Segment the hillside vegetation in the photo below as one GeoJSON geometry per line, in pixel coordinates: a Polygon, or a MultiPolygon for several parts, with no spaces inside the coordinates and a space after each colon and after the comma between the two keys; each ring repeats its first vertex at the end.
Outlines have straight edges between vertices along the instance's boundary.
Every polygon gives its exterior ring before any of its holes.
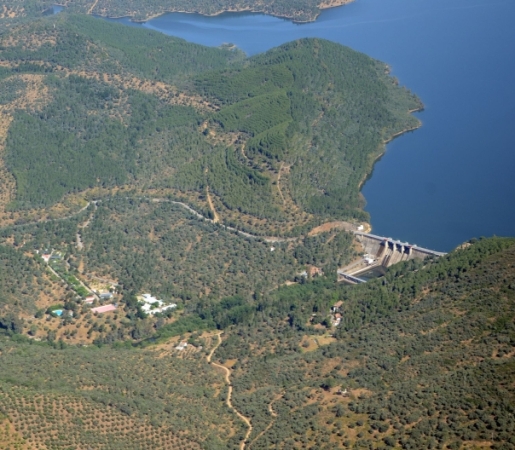
{"type": "Polygon", "coordinates": [[[5,166],[15,181],[15,188],[3,209],[16,212],[55,205],[72,194],[98,188],[111,189],[125,185],[144,191],[150,188],[186,193],[214,193],[216,206],[230,222],[263,234],[272,227],[279,233],[291,233],[308,223],[316,224],[325,218],[366,219],[358,189],[389,137],[419,124],[407,111],[421,107],[418,99],[407,91],[397,86],[382,64],[342,46],[317,39],[296,41],[247,60],[237,50],[206,48],[145,30],[137,30],[87,17],[60,15],[23,25],[2,36],[2,113],[9,118],[4,154],[5,166]]]}
{"type": "Polygon", "coordinates": [[[496,239],[482,241],[439,260],[416,268],[402,267],[394,279],[392,270],[386,278],[357,287],[333,288],[316,283],[281,291],[263,299],[252,320],[230,329],[229,336],[217,353],[224,361],[238,361],[232,364],[236,407],[252,420],[254,428],[251,440],[260,436],[252,448],[502,448],[514,448],[515,400],[515,240],[496,239]],[[313,313],[324,316],[336,299],[343,300],[342,314],[348,326],[338,328],[334,339],[324,336],[321,329],[303,320],[313,313]],[[270,401],[277,416],[270,414],[270,401]]]}
{"type": "MultiPolygon", "coordinates": [[[[65,14],[34,19],[37,7],[32,5],[19,17],[6,17],[0,38],[0,447],[48,449],[254,449],[515,448],[515,240],[504,238],[473,240],[445,257],[406,261],[388,269],[383,277],[353,287],[337,282],[336,271],[363,253],[349,231],[368,219],[358,190],[389,139],[420,124],[409,112],[423,107],[418,99],[389,75],[386,65],[342,46],[319,39],[302,39],[247,59],[238,49],[204,47],[142,29],[134,29],[83,15],[65,14]]],[[[70,10],[95,7],[108,14],[102,1],[93,3],[69,1],[70,10]]],[[[161,5],[153,1],[139,9],[145,14],[161,5]]],[[[113,12],[123,5],[109,2],[113,12]]]]}
{"type": "MultiPolygon", "coordinates": [[[[251,316],[233,316],[239,302],[227,300],[213,317],[226,332],[214,358],[230,368],[234,406],[253,423],[248,448],[513,448],[514,405],[515,291],[515,241],[496,238],[483,240],[439,260],[414,267],[407,264],[385,278],[358,287],[342,287],[323,280],[280,290],[260,297],[251,316]],[[343,299],[343,315],[354,319],[354,325],[340,328],[333,338],[326,337],[323,326],[303,320],[313,312],[323,317],[336,299],[343,299]],[[231,314],[234,319],[228,323],[221,320],[231,314]],[[381,295],[391,301],[380,302],[381,295]]],[[[208,448],[235,448],[244,436],[244,424],[224,406],[224,383],[203,357],[213,345],[212,334],[190,337],[197,350],[183,357],[170,344],[142,349],[110,348],[84,349],[2,340],[0,378],[1,411],[26,443],[38,443],[41,448],[61,448],[95,442],[102,448],[153,448],[152,444],[162,448],[194,448],[193,444],[208,448]],[[131,436],[135,422],[149,438],[146,443],[131,436]],[[106,417],[94,435],[91,431],[92,417],[106,417]],[[39,410],[39,420],[30,421],[28,411],[39,410]],[[68,432],[59,439],[52,437],[66,428],[68,432]]]]}
{"type": "MultiPolygon", "coordinates": [[[[307,22],[315,20],[322,8],[338,6],[348,3],[353,0],[326,1],[322,0],[297,0],[293,2],[286,0],[223,0],[215,2],[204,0],[149,0],[142,2],[131,0],[68,0],[63,3],[70,12],[86,14],[93,14],[108,17],[130,17],[136,21],[144,21],[167,12],[180,12],[197,13],[205,15],[215,15],[228,11],[252,11],[287,18],[297,22],[307,22]]],[[[50,12],[55,3],[48,0],[33,2],[26,0],[7,0],[0,15],[0,23],[5,22],[9,23],[21,19],[39,17],[50,12]]]]}
{"type": "MultiPolygon", "coordinates": [[[[6,321],[18,316],[16,329],[51,342],[62,340],[72,343],[109,343],[125,339],[141,340],[149,337],[166,324],[190,331],[199,324],[189,322],[189,315],[218,304],[223,299],[235,296],[243,302],[296,278],[309,264],[330,272],[349,261],[352,238],[348,232],[337,230],[288,242],[267,243],[257,238],[247,237],[195,216],[183,206],[163,200],[159,202],[113,197],[88,208],[76,217],[65,220],[5,228],[0,236],[5,254],[4,300],[0,309],[0,317],[6,321]],[[106,280],[100,287],[110,286],[114,283],[119,286],[120,313],[113,317],[93,316],[82,299],[90,294],[73,281],[79,278],[89,286],[96,286],[95,279],[106,280]],[[178,305],[179,312],[168,316],[148,317],[139,310],[134,296],[148,291],[178,305]],[[63,319],[42,314],[50,307],[57,304],[74,315],[63,319]],[[36,254],[50,248],[62,255],[48,265],[36,254]],[[40,283],[24,282],[15,271],[28,277],[36,277],[40,283]],[[77,232],[81,237],[82,249],[76,248],[77,232]],[[59,271],[63,279],[59,281],[49,268],[59,271]],[[20,269],[20,258],[27,267],[20,269]],[[34,302],[41,295],[46,301],[34,302]],[[55,280],[52,285],[45,277],[55,280]],[[87,220],[88,226],[81,227],[87,220]]],[[[200,329],[211,328],[216,325],[211,321],[201,322],[200,329]]]]}
{"type": "MultiPolygon", "coordinates": [[[[170,347],[162,351],[139,351],[123,348],[67,348],[53,349],[46,345],[24,344],[2,341],[0,347],[2,362],[0,380],[0,410],[14,426],[22,441],[31,448],[50,449],[89,448],[108,449],[219,449],[236,448],[242,427],[224,406],[223,378],[206,363],[204,352],[197,351],[184,358],[170,347]]],[[[201,343],[210,344],[212,339],[207,336],[201,343]]]]}

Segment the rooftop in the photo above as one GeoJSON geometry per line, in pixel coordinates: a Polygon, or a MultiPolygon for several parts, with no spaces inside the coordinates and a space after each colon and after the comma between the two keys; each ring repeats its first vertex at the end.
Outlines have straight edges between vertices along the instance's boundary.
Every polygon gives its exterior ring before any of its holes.
{"type": "Polygon", "coordinates": [[[163,300],[159,300],[148,293],[144,293],[146,294],[142,294],[139,300],[144,303],[141,307],[142,310],[148,314],[152,315],[158,313],[163,312],[170,309],[176,308],[177,306],[174,302],[168,305],[164,305],[163,300]]]}
{"type": "Polygon", "coordinates": [[[110,312],[115,310],[118,308],[114,305],[106,305],[102,306],[94,308],[91,309],[92,312],[101,313],[110,312]]]}

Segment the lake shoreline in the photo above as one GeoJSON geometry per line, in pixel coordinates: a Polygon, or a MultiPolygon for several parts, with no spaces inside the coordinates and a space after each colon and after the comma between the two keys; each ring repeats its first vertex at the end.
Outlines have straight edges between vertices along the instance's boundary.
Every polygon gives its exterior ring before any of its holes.
{"type": "MultiPolygon", "coordinates": [[[[358,186],[358,190],[365,201],[367,200],[361,192],[365,182],[372,176],[374,166],[379,159],[386,154],[386,147],[388,143],[401,136],[409,132],[416,130],[422,126],[422,122],[419,120],[417,125],[412,127],[406,128],[392,135],[388,138],[383,140],[379,147],[381,152],[372,159],[370,172],[366,174],[364,178],[360,182],[358,186]]],[[[410,110],[408,110],[408,114],[411,114],[415,112],[420,112],[424,110],[424,106],[422,104],[420,107],[410,110]]]]}
{"type": "MultiPolygon", "coordinates": [[[[371,217],[374,229],[378,234],[399,236],[430,248],[451,249],[474,236],[489,235],[514,235],[515,210],[506,207],[506,201],[514,202],[515,192],[512,170],[515,154],[510,151],[515,131],[509,124],[515,98],[512,80],[515,72],[515,61],[505,56],[512,52],[515,35],[513,20],[515,16],[515,2],[504,2],[493,6],[482,0],[473,8],[468,7],[466,0],[437,0],[429,2],[362,0],[344,7],[321,11],[316,21],[301,26],[263,14],[230,14],[208,18],[200,15],[170,14],[143,26],[202,45],[217,47],[226,42],[231,42],[248,55],[253,56],[288,42],[305,37],[316,37],[339,43],[371,56],[375,60],[387,63],[387,70],[426,101],[423,116],[413,115],[423,121],[423,129],[407,134],[384,149],[381,145],[384,139],[386,145],[394,139],[393,132],[381,136],[366,161],[371,175],[367,178],[358,177],[360,204],[371,217]],[[463,171],[463,160],[469,161],[469,170],[463,171]],[[484,134],[485,126],[492,131],[484,134]]],[[[413,122],[394,131],[414,126],[413,122]]],[[[140,26],[125,19],[127,25],[140,26]]]]}
{"type": "Polygon", "coordinates": [[[102,18],[115,20],[124,19],[128,19],[132,22],[138,24],[144,24],[152,20],[168,14],[180,13],[185,14],[197,14],[206,17],[216,17],[226,13],[241,13],[262,14],[277,18],[289,20],[296,24],[302,24],[316,22],[322,11],[333,8],[341,7],[353,2],[355,0],[329,0],[331,1],[321,3],[318,7],[318,11],[315,16],[307,20],[299,20],[291,15],[283,15],[275,14],[261,10],[257,10],[250,8],[234,8],[221,10],[210,14],[197,11],[175,10],[168,10],[150,15],[141,19],[136,19],[132,16],[130,14],[118,16],[111,16],[92,13],[91,15],[102,18]]]}

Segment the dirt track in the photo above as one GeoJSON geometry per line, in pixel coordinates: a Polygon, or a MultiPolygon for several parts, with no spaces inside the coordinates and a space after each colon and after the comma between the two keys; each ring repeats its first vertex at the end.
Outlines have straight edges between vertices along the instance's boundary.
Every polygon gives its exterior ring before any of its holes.
{"type": "Polygon", "coordinates": [[[220,345],[222,341],[221,336],[222,332],[217,333],[218,342],[213,348],[207,357],[207,362],[214,366],[222,369],[225,373],[225,380],[228,386],[228,392],[226,402],[227,406],[234,411],[237,416],[247,425],[248,429],[246,434],[244,438],[240,444],[240,450],[244,450],[248,439],[252,432],[253,428],[251,423],[249,419],[239,412],[232,404],[232,392],[233,388],[230,379],[231,372],[230,369],[220,364],[211,361],[213,355],[216,350],[220,345]]]}
{"type": "Polygon", "coordinates": [[[211,197],[209,189],[209,186],[207,186],[206,189],[207,198],[210,209],[212,211],[213,215],[213,220],[212,218],[213,223],[217,223],[220,222],[220,218],[214,206],[214,204],[211,197]]]}
{"type": "Polygon", "coordinates": [[[273,409],[273,403],[280,399],[284,394],[284,392],[282,392],[276,396],[269,404],[268,406],[268,410],[270,413],[272,417],[272,419],[268,426],[262,431],[257,435],[251,443],[249,443],[249,447],[253,446],[265,433],[269,431],[272,426],[273,426],[278,415],[277,414],[273,409]]]}

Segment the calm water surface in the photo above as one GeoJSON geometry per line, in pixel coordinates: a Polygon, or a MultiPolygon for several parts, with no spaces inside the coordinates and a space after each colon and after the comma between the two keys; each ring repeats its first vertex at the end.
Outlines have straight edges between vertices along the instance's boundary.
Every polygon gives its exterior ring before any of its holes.
{"type": "Polygon", "coordinates": [[[387,153],[375,166],[373,174],[362,189],[375,233],[445,251],[473,237],[496,235],[515,235],[515,3],[511,0],[357,0],[350,5],[324,11],[315,23],[300,24],[259,14],[229,13],[214,17],[185,14],[168,14],[139,25],[209,46],[232,42],[251,55],[301,37],[320,37],[341,43],[388,63],[401,82],[419,95],[425,105],[425,111],[417,115],[423,123],[422,128],[398,138],[387,146],[387,153]]]}

